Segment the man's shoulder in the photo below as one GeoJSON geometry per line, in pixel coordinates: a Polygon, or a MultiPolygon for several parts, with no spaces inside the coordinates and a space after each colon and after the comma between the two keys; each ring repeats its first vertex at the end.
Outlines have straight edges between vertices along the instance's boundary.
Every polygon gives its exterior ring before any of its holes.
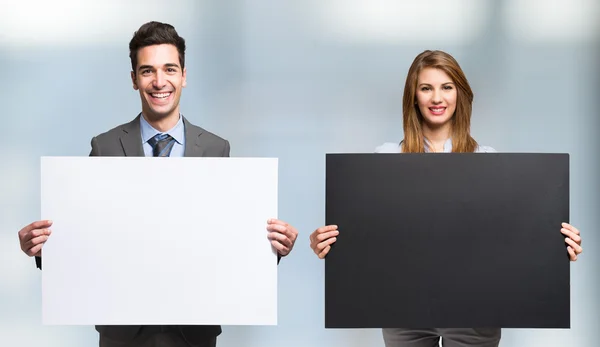
{"type": "Polygon", "coordinates": [[[107,139],[113,139],[116,137],[118,137],[131,128],[133,124],[136,120],[139,121],[139,117],[136,117],[135,119],[126,123],[121,124],[114,127],[95,136],[96,139],[101,141],[107,139]]]}
{"type": "Polygon", "coordinates": [[[188,121],[186,123],[186,127],[189,127],[190,133],[195,134],[201,135],[201,140],[205,141],[224,143],[228,141],[224,138],[218,135],[199,126],[193,124],[188,121]]]}
{"type": "Polygon", "coordinates": [[[186,142],[195,142],[196,146],[202,149],[199,151],[194,151],[186,152],[188,156],[204,156],[211,157],[215,156],[220,157],[230,157],[230,146],[229,141],[214,133],[191,123],[184,117],[185,132],[186,134],[186,142]]]}

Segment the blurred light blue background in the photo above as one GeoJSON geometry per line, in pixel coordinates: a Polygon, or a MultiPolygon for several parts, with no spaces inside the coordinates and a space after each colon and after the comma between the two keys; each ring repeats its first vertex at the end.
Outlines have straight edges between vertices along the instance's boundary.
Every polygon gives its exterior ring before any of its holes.
{"type": "Polygon", "coordinates": [[[39,157],[45,155],[89,155],[91,137],[134,118],[140,110],[139,95],[131,88],[128,43],[134,31],[147,20],[171,22],[187,41],[188,86],[183,92],[182,111],[191,121],[232,141],[232,156],[264,156],[280,158],[280,218],[295,224],[300,233],[295,249],[279,266],[279,327],[225,327],[218,346],[383,346],[380,330],[324,330],[324,263],[311,253],[308,240],[310,232],[324,223],[324,170],[325,152],[372,152],[381,142],[402,140],[401,100],[406,72],[414,57],[425,49],[442,49],[452,54],[461,64],[475,93],[472,132],[477,140],[502,152],[566,152],[571,154],[571,222],[582,230],[584,253],[572,267],[572,330],[504,330],[501,346],[595,346],[600,317],[599,238],[598,234],[600,119],[596,102],[600,85],[599,63],[600,3],[595,0],[432,0],[428,1],[358,0],[312,0],[292,1],[254,0],[204,1],[109,0],[92,2],[71,0],[2,2],[0,14],[0,94],[3,129],[0,146],[0,346],[97,346],[97,334],[92,327],[49,327],[41,325],[41,274],[18,247],[17,230],[39,217],[39,157]]]}

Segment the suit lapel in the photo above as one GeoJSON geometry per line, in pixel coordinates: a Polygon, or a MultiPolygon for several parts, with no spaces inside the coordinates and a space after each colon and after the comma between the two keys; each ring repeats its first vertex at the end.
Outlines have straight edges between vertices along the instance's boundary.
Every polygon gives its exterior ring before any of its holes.
{"type": "Polygon", "coordinates": [[[123,132],[120,138],[121,144],[123,148],[125,156],[144,156],[144,153],[142,145],[140,123],[140,119],[141,113],[131,122],[126,124],[122,127],[123,132]]]}
{"type": "MultiPolygon", "coordinates": [[[[144,156],[144,151],[142,145],[140,123],[141,113],[134,120],[126,124],[122,128],[123,132],[120,138],[120,141],[124,151],[125,156],[144,156]]],[[[204,150],[200,145],[200,137],[202,133],[202,130],[192,124],[184,117],[183,117],[185,137],[184,157],[199,157],[204,156],[204,150]]]]}
{"type": "Polygon", "coordinates": [[[204,156],[204,149],[200,145],[200,137],[202,133],[202,130],[188,122],[186,118],[182,116],[183,118],[185,133],[185,140],[184,157],[199,157],[204,156]]]}

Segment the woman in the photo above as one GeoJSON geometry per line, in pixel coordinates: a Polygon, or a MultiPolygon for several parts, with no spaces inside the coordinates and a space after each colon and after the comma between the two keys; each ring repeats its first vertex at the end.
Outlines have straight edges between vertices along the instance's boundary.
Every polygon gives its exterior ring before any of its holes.
{"type": "MultiPolygon", "coordinates": [[[[472,109],[473,93],[464,74],[459,65],[453,57],[443,51],[425,51],[416,57],[409,70],[405,85],[403,100],[403,115],[404,139],[400,144],[386,143],[376,149],[376,153],[474,152],[496,152],[493,148],[479,145],[470,134],[470,122],[472,109]]],[[[445,347],[463,347],[468,346],[487,347],[498,346],[501,336],[500,328],[478,329],[415,329],[396,328],[382,330],[386,347],[430,347],[437,346],[441,335],[445,347]]],[[[334,224],[316,229],[310,236],[311,247],[318,258],[325,258],[340,233],[334,224]]],[[[566,236],[567,251],[572,262],[582,251],[580,233],[576,228],[564,222],[560,231],[566,236]]]]}

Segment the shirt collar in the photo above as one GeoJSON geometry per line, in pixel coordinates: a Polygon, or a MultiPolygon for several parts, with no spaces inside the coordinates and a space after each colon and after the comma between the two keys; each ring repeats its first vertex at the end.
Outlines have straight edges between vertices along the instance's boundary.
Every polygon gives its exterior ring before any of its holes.
{"type": "MultiPolygon", "coordinates": [[[[140,118],[140,127],[142,139],[143,144],[156,135],[163,133],[159,131],[151,126],[145,119],[142,115],[140,118]]],[[[179,144],[183,144],[184,136],[184,128],[182,118],[180,114],[177,124],[171,129],[165,132],[164,133],[168,134],[174,138],[179,144]]]]}
{"type": "MultiPolygon", "coordinates": [[[[450,138],[448,138],[444,144],[443,152],[446,153],[452,152],[452,139],[450,138]]],[[[429,140],[426,138],[424,138],[425,148],[425,152],[430,152],[429,148],[430,144],[429,140]]]]}

